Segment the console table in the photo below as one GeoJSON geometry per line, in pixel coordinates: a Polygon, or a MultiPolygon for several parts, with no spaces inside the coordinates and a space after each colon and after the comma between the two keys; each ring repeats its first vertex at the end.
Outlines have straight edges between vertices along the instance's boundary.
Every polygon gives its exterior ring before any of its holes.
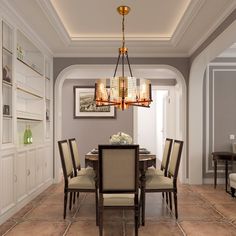
{"type": "Polygon", "coordinates": [[[228,162],[231,161],[231,162],[236,161],[236,154],[231,152],[212,152],[212,155],[214,163],[214,188],[216,188],[217,182],[217,162],[218,160],[226,162],[225,163],[225,188],[226,192],[228,192],[227,188],[228,184],[228,162]]]}

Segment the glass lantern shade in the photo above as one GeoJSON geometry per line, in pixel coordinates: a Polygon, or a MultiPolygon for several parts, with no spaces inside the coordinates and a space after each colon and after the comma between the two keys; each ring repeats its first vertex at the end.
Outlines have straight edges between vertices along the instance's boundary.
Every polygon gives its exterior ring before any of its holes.
{"type": "Polygon", "coordinates": [[[106,79],[98,79],[96,83],[95,90],[96,90],[95,94],[95,98],[97,106],[108,106],[113,105],[123,110],[127,108],[131,105],[141,106],[145,107],[149,107],[152,100],[151,97],[151,84],[149,80],[143,79],[138,79],[134,77],[113,77],[109,79],[110,85],[108,88],[106,79]]]}

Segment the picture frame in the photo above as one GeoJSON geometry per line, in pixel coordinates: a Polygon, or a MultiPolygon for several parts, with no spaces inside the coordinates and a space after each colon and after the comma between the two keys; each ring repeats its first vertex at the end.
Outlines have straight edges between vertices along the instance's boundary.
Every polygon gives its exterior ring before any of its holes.
{"type": "Polygon", "coordinates": [[[95,100],[94,102],[94,97],[95,87],[89,86],[75,86],[73,87],[74,93],[74,117],[75,119],[80,118],[116,118],[116,108],[113,106],[96,107],[95,100]]]}

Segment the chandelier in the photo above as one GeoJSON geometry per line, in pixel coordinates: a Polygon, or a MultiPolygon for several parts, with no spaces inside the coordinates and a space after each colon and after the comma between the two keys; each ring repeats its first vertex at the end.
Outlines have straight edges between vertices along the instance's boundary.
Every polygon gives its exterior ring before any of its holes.
{"type": "Polygon", "coordinates": [[[107,84],[107,79],[98,79],[95,84],[95,92],[94,99],[96,102],[96,106],[114,106],[122,110],[126,109],[130,106],[150,107],[150,103],[152,102],[151,85],[150,80],[134,78],[132,73],[128,55],[128,49],[125,45],[125,39],[124,28],[125,16],[130,12],[130,7],[126,6],[121,6],[117,8],[118,13],[123,16],[122,19],[122,47],[119,49],[119,53],[114,73],[114,76],[109,79],[107,84]],[[122,71],[122,75],[117,78],[116,74],[120,60],[121,58],[122,71]],[[130,75],[129,77],[124,75],[125,71],[125,58],[128,65],[130,75]]]}

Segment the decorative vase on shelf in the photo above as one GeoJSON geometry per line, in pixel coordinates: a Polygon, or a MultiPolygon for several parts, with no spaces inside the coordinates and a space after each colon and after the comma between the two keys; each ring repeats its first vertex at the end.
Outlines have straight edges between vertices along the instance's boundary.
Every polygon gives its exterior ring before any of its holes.
{"type": "Polygon", "coordinates": [[[30,128],[30,126],[26,125],[26,127],[24,133],[24,144],[32,144],[33,142],[32,136],[32,132],[30,128]]]}
{"type": "Polygon", "coordinates": [[[24,132],[24,144],[28,144],[28,127],[27,124],[24,132]]]}
{"type": "Polygon", "coordinates": [[[29,132],[28,130],[29,140],[29,144],[32,144],[33,143],[32,132],[30,128],[30,125],[29,127],[29,132]]]}
{"type": "Polygon", "coordinates": [[[128,144],[132,144],[132,137],[129,135],[123,132],[118,132],[118,133],[111,136],[109,142],[111,144],[118,144],[123,145],[128,144]]]}

